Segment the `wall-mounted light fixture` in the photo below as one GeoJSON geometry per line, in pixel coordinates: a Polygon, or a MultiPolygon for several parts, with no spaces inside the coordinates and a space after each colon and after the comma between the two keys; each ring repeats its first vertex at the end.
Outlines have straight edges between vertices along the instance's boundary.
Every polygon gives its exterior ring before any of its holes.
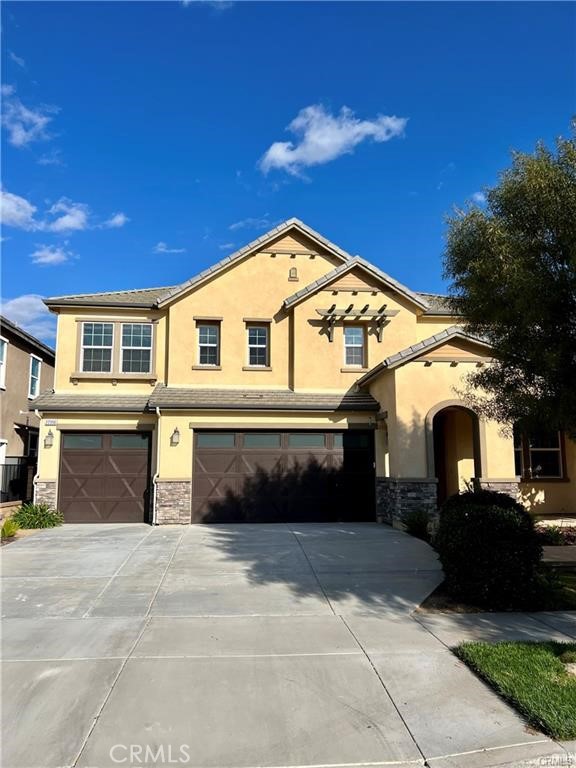
{"type": "Polygon", "coordinates": [[[180,440],[180,432],[178,428],[176,427],[173,432],[170,438],[170,442],[171,446],[176,446],[179,444],[180,440]]]}
{"type": "Polygon", "coordinates": [[[44,439],[44,448],[50,448],[53,446],[54,442],[54,435],[51,429],[50,429],[46,435],[44,439]]]}

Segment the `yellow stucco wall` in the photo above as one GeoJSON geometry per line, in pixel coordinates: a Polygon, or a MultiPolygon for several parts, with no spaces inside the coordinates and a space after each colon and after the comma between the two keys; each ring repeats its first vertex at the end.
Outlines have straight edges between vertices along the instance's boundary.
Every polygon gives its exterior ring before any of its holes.
{"type": "MultiPolygon", "coordinates": [[[[448,362],[436,362],[429,366],[419,362],[412,362],[384,373],[370,385],[370,390],[375,397],[385,404],[389,414],[388,427],[390,450],[390,475],[394,477],[421,478],[429,476],[426,433],[426,417],[432,409],[444,402],[462,401],[456,390],[464,389],[464,378],[472,369],[473,364],[463,362],[454,367],[448,362]],[[394,406],[389,403],[393,396],[394,406]],[[394,378],[394,385],[389,381],[394,378]]],[[[502,435],[498,424],[491,422],[482,422],[481,426],[486,448],[486,466],[481,468],[483,477],[495,479],[510,479],[514,477],[514,459],[512,436],[502,435]]]]}

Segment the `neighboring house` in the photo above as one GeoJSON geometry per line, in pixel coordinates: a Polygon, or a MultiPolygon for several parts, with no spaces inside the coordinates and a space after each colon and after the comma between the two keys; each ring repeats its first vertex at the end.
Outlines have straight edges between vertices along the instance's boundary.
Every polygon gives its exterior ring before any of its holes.
{"type": "Polygon", "coordinates": [[[55,388],[31,403],[42,415],[36,499],[59,506],[68,521],[181,523],[243,519],[394,519],[411,509],[435,510],[437,502],[474,480],[477,485],[515,493],[522,478],[521,490],[536,512],[559,514],[575,512],[576,445],[559,433],[534,436],[518,444],[494,422],[480,420],[456,394],[469,370],[490,363],[491,349],[483,341],[467,336],[440,296],[412,291],[361,258],[350,255],[296,219],[291,219],[190,280],[173,287],[56,297],[45,302],[59,316],[55,388]]]}
{"type": "Polygon", "coordinates": [[[4,317],[0,317],[0,403],[1,415],[0,438],[0,503],[26,500],[32,497],[32,481],[36,465],[40,419],[29,407],[30,402],[43,391],[53,386],[55,354],[53,350],[4,317]]]}

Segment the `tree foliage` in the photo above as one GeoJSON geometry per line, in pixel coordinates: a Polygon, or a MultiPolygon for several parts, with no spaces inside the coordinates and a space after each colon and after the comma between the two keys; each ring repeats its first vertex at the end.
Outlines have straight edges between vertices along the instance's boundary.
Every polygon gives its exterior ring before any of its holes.
{"type": "Polygon", "coordinates": [[[454,310],[464,315],[468,332],[491,343],[495,353],[494,364],[476,370],[468,378],[468,398],[483,415],[506,423],[521,421],[528,425],[544,425],[576,432],[576,140],[557,139],[556,152],[539,143],[533,154],[513,153],[512,166],[501,174],[498,185],[486,192],[486,207],[473,206],[449,218],[444,274],[451,280],[451,305],[454,310]]]}

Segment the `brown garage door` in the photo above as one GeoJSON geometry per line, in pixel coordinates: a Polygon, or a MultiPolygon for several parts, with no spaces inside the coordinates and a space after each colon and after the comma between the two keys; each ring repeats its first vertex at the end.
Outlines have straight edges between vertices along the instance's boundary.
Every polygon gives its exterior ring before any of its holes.
{"type": "Polygon", "coordinates": [[[148,512],[149,482],[150,432],[91,433],[70,433],[63,433],[62,441],[59,492],[59,509],[63,512],[66,523],[129,523],[146,521],[148,512]]]}
{"type": "Polygon", "coordinates": [[[196,431],[194,443],[192,517],[193,522],[217,522],[350,521],[374,520],[375,495],[374,432],[350,430],[346,432],[196,431]]]}

